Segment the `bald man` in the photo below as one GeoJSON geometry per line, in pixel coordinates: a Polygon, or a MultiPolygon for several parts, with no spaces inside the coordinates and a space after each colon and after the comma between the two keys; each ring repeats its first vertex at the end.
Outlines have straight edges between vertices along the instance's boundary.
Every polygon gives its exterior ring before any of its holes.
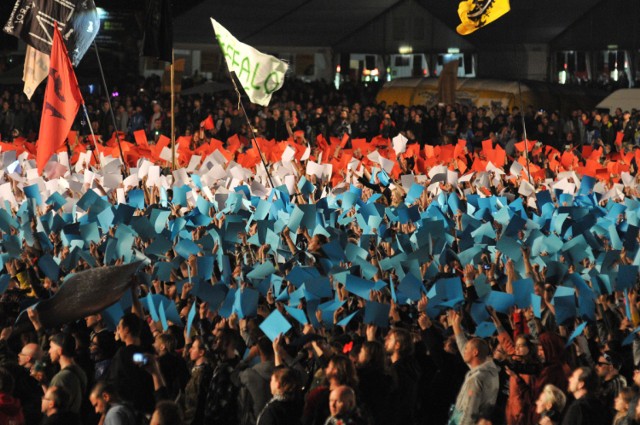
{"type": "Polygon", "coordinates": [[[331,415],[324,424],[327,425],[332,425],[340,423],[346,424],[363,425],[367,424],[368,422],[360,416],[356,403],[356,398],[354,390],[348,386],[339,386],[331,391],[329,399],[329,406],[331,415]]]}
{"type": "Polygon", "coordinates": [[[23,347],[21,351],[18,355],[18,364],[23,367],[29,370],[31,369],[35,362],[41,360],[44,354],[38,344],[34,343],[28,343],[23,347]]]}

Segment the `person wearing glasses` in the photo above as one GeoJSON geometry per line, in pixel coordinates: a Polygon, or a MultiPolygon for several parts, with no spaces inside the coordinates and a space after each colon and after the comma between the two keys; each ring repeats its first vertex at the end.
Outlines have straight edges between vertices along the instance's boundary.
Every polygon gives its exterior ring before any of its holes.
{"type": "Polygon", "coordinates": [[[47,390],[42,398],[42,403],[41,410],[45,417],[42,422],[42,425],[80,425],[80,420],[79,415],[69,410],[68,409],[70,399],[68,394],[62,387],[52,386],[47,389],[47,390]]]}
{"type": "Polygon", "coordinates": [[[599,356],[595,369],[602,383],[601,387],[600,398],[605,405],[610,409],[611,414],[615,414],[614,401],[622,389],[627,387],[627,381],[619,372],[622,365],[622,360],[618,354],[608,351],[599,356]]]}
{"type": "Polygon", "coordinates": [[[18,364],[26,369],[30,371],[33,366],[35,365],[36,361],[40,361],[43,357],[43,353],[41,349],[38,344],[34,343],[26,343],[23,347],[20,353],[18,353],[18,364]]]}

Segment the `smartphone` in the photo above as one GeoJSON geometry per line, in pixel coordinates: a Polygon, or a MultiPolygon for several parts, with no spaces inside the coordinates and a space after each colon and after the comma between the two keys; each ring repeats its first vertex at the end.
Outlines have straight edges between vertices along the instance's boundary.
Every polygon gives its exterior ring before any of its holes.
{"type": "Polygon", "coordinates": [[[143,353],[134,353],[132,359],[134,364],[138,365],[139,366],[143,366],[147,365],[148,361],[149,360],[147,355],[143,353]]]}

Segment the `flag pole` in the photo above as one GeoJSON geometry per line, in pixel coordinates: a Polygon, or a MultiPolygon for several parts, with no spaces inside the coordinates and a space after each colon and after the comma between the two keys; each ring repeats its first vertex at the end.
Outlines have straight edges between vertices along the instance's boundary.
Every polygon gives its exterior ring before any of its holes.
{"type": "Polygon", "coordinates": [[[171,51],[172,55],[172,61],[170,65],[171,102],[171,155],[172,160],[171,163],[171,168],[173,172],[176,167],[176,162],[175,153],[176,155],[175,146],[175,116],[174,105],[175,101],[174,78],[174,69],[175,55],[173,47],[171,51]]]}
{"type": "MultiPolygon", "coordinates": [[[[93,44],[95,51],[100,72],[103,84],[106,94],[107,101],[109,105],[110,113],[113,122],[116,139],[118,146],[121,159],[123,163],[124,169],[124,174],[128,176],[128,168],[123,153],[114,113],[110,98],[109,90],[106,81],[96,41],[94,38],[93,44]]],[[[95,144],[95,138],[94,141],[95,144]]]]}
{"type": "Polygon", "coordinates": [[[272,188],[276,188],[273,182],[264,157],[256,139],[254,130],[249,118],[247,114],[241,99],[241,95],[236,83],[235,78],[235,72],[230,71],[230,77],[234,87],[234,89],[238,97],[238,104],[243,113],[247,123],[252,140],[254,144],[257,149],[262,163],[265,169],[270,184],[272,188]]]}
{"type": "Polygon", "coordinates": [[[520,110],[523,129],[524,140],[525,146],[525,156],[527,168],[528,180],[531,185],[533,184],[530,172],[529,163],[529,156],[528,141],[526,129],[526,125],[524,117],[523,101],[522,97],[521,86],[520,80],[518,80],[518,86],[520,101],[520,110]]]}
{"type": "Polygon", "coordinates": [[[100,164],[98,159],[96,156],[95,152],[97,148],[96,143],[96,138],[94,133],[93,130],[87,109],[85,104],[83,100],[82,106],[84,114],[87,120],[88,126],[92,137],[93,145],[94,145],[92,150],[91,148],[92,154],[93,156],[96,161],[96,165],[100,168],[100,164]]]}

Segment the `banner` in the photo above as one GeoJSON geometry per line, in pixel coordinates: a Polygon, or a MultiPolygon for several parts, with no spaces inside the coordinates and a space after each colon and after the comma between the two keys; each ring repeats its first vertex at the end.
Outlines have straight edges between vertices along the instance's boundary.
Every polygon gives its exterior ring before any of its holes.
{"type": "Polygon", "coordinates": [[[94,0],[18,0],[14,6],[13,10],[4,28],[5,32],[18,38],[45,54],[50,54],[53,41],[53,32],[54,22],[58,22],[58,27],[62,33],[73,65],[77,66],[96,36],[99,29],[100,23],[94,0]]]}
{"type": "Polygon", "coordinates": [[[217,40],[224,55],[230,72],[234,72],[243,87],[251,102],[264,106],[268,106],[272,93],[281,88],[284,82],[284,78],[288,68],[288,64],[272,56],[263,53],[246,44],[240,42],[218,22],[211,18],[212,23],[217,40]]]}
{"type": "Polygon", "coordinates": [[[172,62],[173,34],[171,5],[169,0],[151,0],[147,12],[147,17],[144,34],[142,56],[152,57],[170,63],[172,62]]]}
{"type": "Polygon", "coordinates": [[[459,60],[455,60],[445,64],[438,79],[438,101],[445,104],[454,104],[456,100],[457,76],[459,60]]]}
{"type": "Polygon", "coordinates": [[[48,76],[50,59],[48,55],[39,51],[30,45],[27,45],[25,56],[25,60],[23,72],[23,76],[24,86],[23,91],[29,100],[40,83],[48,76]]]}
{"type": "Polygon", "coordinates": [[[83,101],[74,72],[61,35],[57,28],[54,28],[53,43],[51,51],[49,73],[44,99],[39,137],[37,147],[36,160],[40,174],[49,159],[63,143],[68,135],[80,105],[83,101]]]}
{"type": "MultiPolygon", "coordinates": [[[[39,302],[34,308],[38,311],[40,320],[45,328],[55,328],[81,319],[89,315],[100,313],[104,309],[118,301],[131,286],[133,282],[131,278],[140,266],[141,261],[122,265],[91,268],[68,276],[53,297],[39,302]]],[[[17,320],[17,324],[28,323],[27,313],[22,312],[17,320]]]]}
{"type": "Polygon", "coordinates": [[[509,0],[467,0],[459,4],[458,12],[461,22],[456,29],[459,34],[463,35],[467,35],[488,24],[494,21],[510,11],[510,7],[509,0]]]}

